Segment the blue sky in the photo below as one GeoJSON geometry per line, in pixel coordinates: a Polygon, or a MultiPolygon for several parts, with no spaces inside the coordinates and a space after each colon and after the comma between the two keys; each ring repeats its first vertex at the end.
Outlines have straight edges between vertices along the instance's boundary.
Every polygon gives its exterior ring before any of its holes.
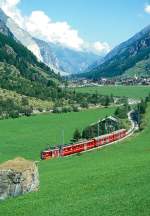
{"type": "Polygon", "coordinates": [[[24,14],[29,14],[33,10],[42,10],[46,12],[52,20],[57,21],[67,21],[73,28],[77,29],[82,37],[89,41],[96,41],[94,40],[107,41],[113,46],[124,40],[128,39],[132,35],[150,23],[150,15],[144,12],[144,7],[148,2],[141,0],[43,0],[22,0],[20,7],[23,10],[24,14]]]}
{"type": "MultiPolygon", "coordinates": [[[[98,42],[100,43],[107,42],[111,48],[126,40],[140,30],[146,26],[150,24],[150,9],[145,11],[148,6],[150,2],[141,0],[0,0],[7,4],[14,1],[15,3],[14,5],[21,14],[23,16],[31,17],[31,13],[34,11],[42,11],[50,18],[50,22],[55,23],[60,22],[66,22],[72,30],[76,30],[79,37],[81,39],[85,42],[86,41],[87,46],[95,46],[90,44],[98,42]]],[[[31,25],[24,24],[29,32],[38,38],[37,32],[40,31],[36,29],[36,35],[31,28],[31,25]]],[[[36,16],[38,16],[40,20],[40,15],[36,14],[34,17],[34,21],[36,16]]],[[[63,43],[66,43],[62,39],[58,39],[63,43]]],[[[78,41],[81,46],[82,41],[78,41]]],[[[71,42],[75,43],[76,39],[71,42]]],[[[49,37],[51,41],[52,37],[49,37]]],[[[44,36],[46,40],[46,35],[44,36]]]]}

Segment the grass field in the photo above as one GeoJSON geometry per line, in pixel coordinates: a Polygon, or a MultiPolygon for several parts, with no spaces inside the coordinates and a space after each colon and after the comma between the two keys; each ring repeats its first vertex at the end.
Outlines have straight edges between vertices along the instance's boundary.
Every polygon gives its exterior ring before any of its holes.
{"type": "Polygon", "coordinates": [[[90,87],[76,88],[76,91],[79,92],[86,93],[84,92],[93,93],[98,92],[99,94],[104,95],[109,95],[113,94],[115,96],[124,96],[132,98],[138,98],[136,99],[144,98],[146,96],[150,93],[150,87],[146,86],[100,86],[98,87],[90,87]]]}
{"type": "Polygon", "coordinates": [[[12,119],[4,120],[0,121],[0,162],[10,158],[17,156],[23,156],[31,159],[38,160],[39,158],[40,151],[44,149],[49,144],[51,145],[62,144],[62,131],[64,130],[65,143],[68,143],[71,138],[72,138],[74,130],[77,128],[81,129],[96,121],[103,118],[107,115],[114,113],[115,108],[105,108],[101,109],[88,110],[76,113],[72,112],[73,113],[61,114],[48,114],[29,117],[24,117],[17,119],[12,119]]]}
{"type": "MultiPolygon", "coordinates": [[[[0,203],[0,215],[5,216],[57,216],[109,216],[146,216],[150,215],[150,198],[149,194],[150,188],[150,170],[149,166],[150,162],[150,106],[145,118],[146,129],[133,137],[121,143],[98,150],[86,153],[80,156],[76,156],[48,161],[44,161],[39,164],[41,186],[39,192],[26,195],[0,203]]],[[[60,126],[64,121],[69,130],[67,140],[72,132],[72,128],[77,126],[77,117],[80,122],[80,126],[97,119],[101,114],[111,110],[106,109],[102,111],[91,110],[84,113],[67,114],[55,116],[41,116],[29,118],[25,118],[14,120],[0,121],[0,143],[1,161],[19,154],[31,158],[37,158],[37,149],[42,147],[40,143],[50,140],[52,131],[58,130],[56,124],[60,116],[60,126]],[[55,124],[55,130],[52,129],[52,123],[55,124]],[[69,117],[74,122],[70,123],[69,117]],[[36,149],[36,153],[32,152],[36,149]],[[46,135],[49,137],[44,137],[46,135]]]]}

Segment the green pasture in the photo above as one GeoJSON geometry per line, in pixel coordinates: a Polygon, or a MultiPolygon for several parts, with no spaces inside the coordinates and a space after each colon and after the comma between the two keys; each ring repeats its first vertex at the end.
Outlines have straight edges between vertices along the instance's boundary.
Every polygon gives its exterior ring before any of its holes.
{"type": "MultiPolygon", "coordinates": [[[[13,199],[9,199],[0,203],[0,215],[5,216],[85,216],[146,216],[150,215],[150,195],[149,197],[150,186],[150,106],[145,117],[145,129],[141,132],[136,134],[132,137],[118,144],[76,156],[65,158],[55,159],[48,161],[43,161],[39,163],[40,179],[40,188],[39,192],[27,194],[13,199]]],[[[0,157],[2,161],[19,155],[34,159],[38,159],[38,151],[51,139],[52,143],[59,142],[60,136],[58,135],[63,127],[67,129],[66,136],[66,142],[70,138],[74,128],[78,127],[80,128],[89,123],[96,120],[101,116],[113,112],[113,109],[103,109],[99,110],[91,110],[80,113],[74,113],[57,115],[39,116],[28,118],[23,118],[15,120],[6,120],[0,122],[0,157]]]]}
{"type": "Polygon", "coordinates": [[[109,95],[114,94],[112,95],[121,97],[124,96],[137,99],[144,98],[150,93],[150,87],[148,86],[100,86],[96,87],[84,87],[76,88],[77,93],[78,92],[87,93],[96,93],[96,92],[102,95],[109,95]]]}
{"type": "Polygon", "coordinates": [[[70,141],[76,128],[81,129],[81,130],[90,124],[95,122],[103,118],[108,115],[113,114],[116,108],[101,108],[97,109],[92,109],[76,113],[74,112],[63,114],[48,114],[29,117],[24,117],[17,119],[0,120],[0,162],[17,156],[22,156],[31,159],[38,160],[40,155],[41,150],[45,149],[49,145],[53,146],[54,145],[58,145],[62,144],[63,140],[63,133],[64,135],[64,142],[67,143],[70,141]]]}

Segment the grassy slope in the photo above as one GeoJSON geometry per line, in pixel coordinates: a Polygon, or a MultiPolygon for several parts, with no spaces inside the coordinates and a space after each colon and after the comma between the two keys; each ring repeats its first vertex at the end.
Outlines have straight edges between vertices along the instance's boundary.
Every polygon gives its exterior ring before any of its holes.
{"type": "Polygon", "coordinates": [[[150,73],[149,68],[149,59],[145,59],[145,60],[140,61],[137,63],[131,68],[125,71],[125,73],[121,76],[126,77],[134,77],[135,75],[139,77],[142,76],[149,76],[149,71],[150,73]]]}
{"type": "Polygon", "coordinates": [[[146,86],[101,86],[99,87],[89,87],[81,88],[77,88],[76,91],[80,92],[84,92],[95,93],[96,91],[100,94],[104,95],[108,95],[113,94],[115,96],[125,96],[133,98],[143,98],[147,96],[150,92],[150,87],[146,86]]]}
{"type": "Polygon", "coordinates": [[[39,109],[37,108],[48,109],[52,109],[53,105],[53,102],[45,100],[41,100],[33,97],[29,97],[27,96],[21,95],[13,91],[8,90],[4,89],[1,89],[0,87],[0,96],[1,96],[6,99],[10,98],[14,100],[17,104],[20,104],[21,102],[22,97],[26,97],[28,99],[29,105],[33,107],[33,109],[39,109]]]}
{"type": "Polygon", "coordinates": [[[17,156],[23,156],[32,159],[39,159],[40,151],[47,147],[47,144],[53,145],[56,144],[61,144],[62,140],[62,131],[64,128],[65,136],[65,142],[68,142],[72,136],[73,133],[76,128],[80,128],[81,129],[90,124],[114,112],[114,108],[108,109],[101,109],[89,110],[82,112],[77,113],[57,114],[48,114],[36,116],[29,117],[24,117],[17,119],[11,119],[0,121],[0,161],[17,156]]]}
{"type": "MultiPolygon", "coordinates": [[[[0,204],[0,215],[13,216],[34,216],[38,215],[43,216],[48,216],[52,215],[59,216],[67,216],[71,215],[76,216],[97,216],[101,215],[108,216],[146,216],[150,215],[150,198],[149,194],[150,188],[150,173],[149,169],[150,159],[150,107],[145,118],[148,127],[145,130],[120,144],[115,145],[92,152],[89,152],[80,156],[75,156],[67,158],[41,162],[39,165],[40,172],[41,187],[39,193],[33,193],[13,199],[8,200],[0,204]]],[[[1,127],[7,122],[3,121],[1,127]]],[[[7,144],[6,139],[3,143],[7,144]]],[[[1,149],[5,149],[4,145],[1,149]]]]}

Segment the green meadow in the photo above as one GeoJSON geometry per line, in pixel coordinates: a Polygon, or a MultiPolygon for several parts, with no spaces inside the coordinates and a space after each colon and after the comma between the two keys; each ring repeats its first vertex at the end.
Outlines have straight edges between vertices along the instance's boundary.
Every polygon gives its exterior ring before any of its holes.
{"type": "Polygon", "coordinates": [[[84,87],[76,88],[77,93],[78,92],[87,93],[94,93],[96,92],[102,95],[109,95],[114,94],[112,95],[117,96],[121,97],[124,96],[137,99],[143,98],[147,96],[150,92],[150,87],[148,86],[99,86],[97,87],[84,87]]]}
{"type": "MultiPolygon", "coordinates": [[[[39,163],[40,181],[40,189],[37,193],[32,193],[12,199],[9,199],[0,203],[0,215],[5,216],[70,216],[125,216],[146,216],[150,215],[150,198],[149,194],[150,188],[150,123],[150,106],[145,117],[145,129],[141,132],[136,134],[132,137],[120,143],[87,153],[66,158],[55,159],[48,161],[43,161],[39,163]]],[[[84,112],[55,115],[44,115],[27,118],[22,118],[14,120],[10,120],[0,121],[0,157],[1,161],[12,158],[16,156],[23,156],[32,159],[38,159],[39,150],[46,145],[47,142],[58,143],[60,140],[60,132],[63,127],[66,131],[65,140],[68,141],[76,127],[82,128],[85,125],[97,120],[98,118],[113,112],[113,109],[107,109],[89,110],[84,112]]]]}
{"type": "Polygon", "coordinates": [[[31,159],[35,160],[39,160],[40,152],[48,146],[48,144],[52,146],[62,144],[63,141],[62,134],[64,134],[64,139],[65,143],[69,143],[70,139],[71,139],[76,128],[81,130],[90,124],[95,122],[105,117],[114,113],[115,108],[101,108],[97,109],[92,109],[80,112],[74,112],[63,114],[48,114],[40,115],[29,117],[23,117],[16,119],[0,120],[0,162],[17,156],[22,156],[31,159]]]}

